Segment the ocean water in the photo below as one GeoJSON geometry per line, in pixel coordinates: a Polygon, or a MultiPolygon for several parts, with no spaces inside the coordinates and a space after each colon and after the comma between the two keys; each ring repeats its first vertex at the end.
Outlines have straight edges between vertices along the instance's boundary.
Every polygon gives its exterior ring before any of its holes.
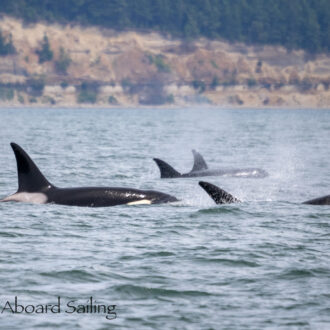
{"type": "Polygon", "coordinates": [[[0,203],[0,328],[7,329],[224,329],[330,329],[330,206],[301,205],[302,201],[330,194],[330,110],[224,109],[208,108],[184,109],[20,109],[0,109],[0,199],[17,190],[16,162],[9,143],[16,142],[27,151],[51,183],[61,187],[84,186],[119,186],[158,190],[176,196],[181,202],[159,205],[121,206],[105,208],[84,208],[55,205],[36,205],[20,203],[0,203]],[[162,180],[152,157],[164,159],[180,172],[188,172],[192,166],[191,149],[196,149],[203,155],[210,168],[227,167],[258,167],[267,170],[270,175],[263,179],[220,177],[202,178],[221,187],[243,201],[239,204],[217,206],[198,185],[198,178],[162,180]],[[91,300],[100,310],[87,310],[91,300]],[[15,309],[15,299],[25,310],[15,309]]]}

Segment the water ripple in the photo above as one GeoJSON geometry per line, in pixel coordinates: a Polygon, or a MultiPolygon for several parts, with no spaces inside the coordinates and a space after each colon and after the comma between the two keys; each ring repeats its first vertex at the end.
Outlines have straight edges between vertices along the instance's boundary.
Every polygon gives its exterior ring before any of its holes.
{"type": "Polygon", "coordinates": [[[17,296],[28,303],[50,303],[60,296],[65,300],[74,299],[84,302],[90,297],[116,306],[118,318],[110,322],[101,315],[80,314],[72,315],[23,315],[0,314],[2,329],[107,329],[111,328],[142,329],[328,329],[330,322],[330,245],[330,206],[301,205],[302,200],[329,194],[329,129],[330,111],[307,110],[206,109],[2,109],[0,113],[0,196],[6,196],[17,189],[16,163],[9,142],[14,141],[22,145],[51,182],[58,186],[122,186],[163,191],[177,197],[181,202],[164,205],[121,206],[109,208],[84,208],[54,205],[37,205],[18,203],[0,203],[0,287],[1,293],[0,306],[17,296]],[[244,200],[241,204],[216,205],[198,185],[198,178],[162,180],[152,158],[156,156],[167,161],[179,171],[189,171],[192,165],[191,148],[200,151],[210,167],[259,167],[268,171],[271,176],[258,180],[243,180],[226,177],[210,177],[206,179],[244,200]]]}

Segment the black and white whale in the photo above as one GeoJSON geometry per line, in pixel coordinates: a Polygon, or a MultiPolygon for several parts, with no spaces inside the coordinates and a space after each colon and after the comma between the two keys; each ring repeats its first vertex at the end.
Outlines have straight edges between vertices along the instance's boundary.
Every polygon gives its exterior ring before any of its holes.
{"type": "Polygon", "coordinates": [[[115,187],[90,187],[68,188],[59,188],[50,183],[44,176],[26,152],[18,144],[10,143],[16,157],[18,177],[18,188],[17,192],[1,200],[1,202],[8,202],[10,201],[36,203],[41,204],[50,203],[73,206],[100,207],[112,206],[125,204],[129,205],[148,204],[158,204],[178,201],[175,197],[161,192],[149,190],[140,190],[131,188],[115,187]]]}
{"type": "Polygon", "coordinates": [[[257,168],[245,168],[237,169],[233,168],[213,169],[209,169],[204,159],[201,154],[194,150],[192,151],[194,158],[194,163],[191,171],[187,173],[182,174],[177,171],[170,165],[164,161],[160,159],[156,158],[153,159],[159,167],[161,178],[181,178],[213,176],[229,176],[233,177],[254,178],[263,178],[269,175],[265,170],[257,168]]]}
{"type": "MultiPolygon", "coordinates": [[[[200,180],[199,184],[207,193],[214,201],[217,204],[227,204],[241,202],[241,201],[230,194],[219,187],[210,183],[201,181],[200,180]]],[[[330,195],[329,195],[317,198],[303,202],[302,204],[321,205],[330,205],[330,195]]]]}

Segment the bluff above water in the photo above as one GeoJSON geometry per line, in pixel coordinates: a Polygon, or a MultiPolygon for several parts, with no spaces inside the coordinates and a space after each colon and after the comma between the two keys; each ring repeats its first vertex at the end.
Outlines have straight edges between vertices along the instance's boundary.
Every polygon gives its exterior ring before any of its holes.
{"type": "Polygon", "coordinates": [[[230,43],[217,40],[199,39],[195,41],[187,41],[166,37],[157,33],[132,31],[121,32],[100,28],[90,27],[51,25],[39,23],[26,26],[19,20],[5,16],[0,19],[0,30],[4,38],[11,41],[16,51],[12,54],[0,56],[0,102],[4,105],[19,105],[26,104],[72,106],[80,104],[91,104],[103,106],[127,106],[172,104],[182,106],[194,104],[211,104],[223,106],[233,105],[238,106],[330,107],[330,56],[326,54],[310,55],[302,51],[288,51],[282,47],[264,46],[250,46],[239,43],[230,43]],[[51,56],[41,59],[41,55],[47,45],[51,56]]]}

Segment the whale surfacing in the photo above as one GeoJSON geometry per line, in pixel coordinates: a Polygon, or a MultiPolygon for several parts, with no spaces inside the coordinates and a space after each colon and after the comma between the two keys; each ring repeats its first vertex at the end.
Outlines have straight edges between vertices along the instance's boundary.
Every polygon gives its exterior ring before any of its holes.
{"type": "Polygon", "coordinates": [[[67,188],[59,188],[50,183],[44,176],[26,152],[18,144],[10,143],[16,157],[18,178],[18,188],[17,192],[1,200],[1,202],[9,202],[11,201],[41,204],[51,203],[71,206],[102,207],[120,205],[125,204],[129,205],[150,204],[158,204],[178,201],[175,197],[158,191],[148,190],[142,190],[130,188],[118,187],[89,187],[67,188]]]}
{"type": "Polygon", "coordinates": [[[328,196],[325,196],[317,198],[303,202],[303,204],[318,205],[330,205],[330,195],[326,195],[328,196]]]}
{"type": "MultiPolygon", "coordinates": [[[[210,183],[201,181],[200,180],[199,184],[213,200],[216,204],[227,204],[240,202],[240,200],[236,198],[219,187],[210,183]]],[[[302,204],[321,205],[330,205],[330,195],[329,195],[317,198],[303,202],[302,204]]]]}
{"type": "Polygon", "coordinates": [[[153,159],[156,163],[160,171],[161,178],[189,178],[194,177],[217,176],[228,176],[232,177],[253,178],[263,178],[269,175],[265,170],[257,168],[248,168],[234,169],[236,168],[209,169],[202,155],[195,150],[192,150],[193,155],[194,159],[194,163],[192,168],[190,172],[181,174],[170,165],[164,161],[158,158],[153,159]]]}
{"type": "Polygon", "coordinates": [[[216,204],[228,204],[240,202],[241,201],[230,194],[219,187],[207,182],[200,181],[199,184],[207,193],[213,200],[216,204]]]}

